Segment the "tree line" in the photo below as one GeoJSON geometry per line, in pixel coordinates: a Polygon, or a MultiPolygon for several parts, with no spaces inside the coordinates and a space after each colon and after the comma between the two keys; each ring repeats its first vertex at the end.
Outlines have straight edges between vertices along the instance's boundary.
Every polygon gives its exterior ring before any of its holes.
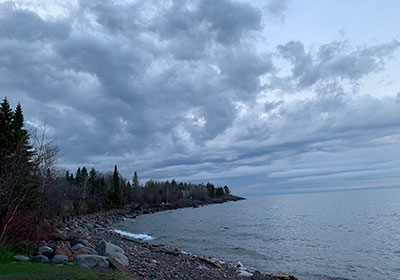
{"type": "Polygon", "coordinates": [[[36,131],[28,132],[24,126],[24,118],[21,105],[19,103],[13,111],[6,97],[0,105],[0,243],[6,239],[7,234],[21,229],[34,231],[35,227],[40,227],[40,221],[66,215],[77,215],[122,207],[142,208],[188,200],[209,201],[213,199],[230,196],[229,186],[217,187],[210,183],[196,184],[172,181],[156,181],[150,180],[141,185],[136,170],[131,179],[125,179],[119,172],[116,164],[113,171],[104,173],[97,170],[93,167],[89,170],[84,166],[79,168],[74,172],[62,170],[56,163],[59,151],[56,145],[51,141],[47,140],[45,127],[40,133],[36,131]]]}

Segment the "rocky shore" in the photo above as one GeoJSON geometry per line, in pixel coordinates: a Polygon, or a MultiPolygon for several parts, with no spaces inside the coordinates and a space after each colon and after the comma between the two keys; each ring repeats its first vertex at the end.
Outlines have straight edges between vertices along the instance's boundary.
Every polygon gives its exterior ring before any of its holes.
{"type": "MultiPolygon", "coordinates": [[[[49,247],[57,248],[61,246],[85,243],[84,247],[89,248],[97,248],[104,240],[108,244],[114,244],[123,249],[124,255],[119,257],[130,272],[130,278],[135,279],[260,279],[296,279],[295,277],[283,274],[267,275],[256,271],[250,272],[243,269],[239,264],[236,266],[225,264],[224,262],[208,257],[192,255],[177,248],[172,249],[162,245],[158,246],[146,242],[121,235],[112,231],[114,224],[124,219],[131,219],[144,214],[148,214],[160,211],[192,206],[195,207],[204,203],[190,203],[193,205],[165,205],[151,208],[134,210],[130,209],[116,209],[104,212],[83,216],[73,220],[68,221],[59,225],[55,232],[53,240],[48,243],[49,247]]],[[[99,261],[98,266],[108,266],[103,262],[99,261]]],[[[83,246],[79,246],[81,251],[83,246]]]]}

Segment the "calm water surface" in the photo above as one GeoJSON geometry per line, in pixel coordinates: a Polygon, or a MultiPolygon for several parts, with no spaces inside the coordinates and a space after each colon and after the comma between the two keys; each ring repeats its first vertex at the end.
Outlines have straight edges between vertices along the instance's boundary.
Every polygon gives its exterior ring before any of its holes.
{"type": "Polygon", "coordinates": [[[282,272],[296,275],[301,279],[400,279],[400,189],[372,190],[268,196],[248,199],[243,201],[163,212],[141,216],[135,219],[125,221],[117,225],[117,229],[139,234],[146,234],[156,238],[151,242],[164,244],[200,255],[213,255],[233,263],[240,261],[247,267],[270,273],[282,272]]]}

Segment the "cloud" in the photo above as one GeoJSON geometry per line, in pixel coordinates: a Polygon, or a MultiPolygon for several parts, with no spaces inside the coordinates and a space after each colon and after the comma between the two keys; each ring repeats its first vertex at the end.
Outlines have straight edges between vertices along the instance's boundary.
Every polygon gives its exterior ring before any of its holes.
{"type": "Polygon", "coordinates": [[[0,3],[0,35],[3,39],[16,40],[24,42],[28,42],[48,40],[61,40],[69,35],[70,29],[67,23],[59,20],[51,21],[45,21],[34,12],[26,9],[20,9],[10,2],[0,3]]]}
{"type": "MultiPolygon", "coordinates": [[[[265,11],[246,2],[232,1],[160,1],[79,1],[75,6],[63,5],[68,11],[59,16],[43,16],[40,10],[8,3],[0,5],[0,92],[14,104],[21,102],[27,119],[33,127],[46,122],[62,151],[62,165],[72,169],[85,165],[107,171],[117,164],[124,175],[130,177],[133,170],[138,170],[141,178],[168,179],[172,178],[202,182],[210,180],[219,184],[228,184],[239,191],[243,184],[249,184],[253,193],[287,191],[321,184],[324,178],[337,178],[342,182],[365,181],[367,170],[378,169],[370,178],[375,181],[381,174],[393,179],[396,169],[390,150],[398,146],[399,110],[398,97],[377,98],[358,91],[357,85],[370,75],[383,71],[388,60],[400,46],[397,40],[382,44],[356,46],[346,41],[333,41],[311,49],[301,41],[290,41],[266,51],[263,21],[265,11]],[[376,162],[360,155],[369,151],[376,162]]],[[[269,11],[279,16],[283,14],[288,1],[270,1],[269,11]]]]}
{"type": "Polygon", "coordinates": [[[354,48],[346,41],[336,41],[320,46],[317,52],[307,51],[301,41],[291,41],[283,45],[278,46],[278,52],[282,57],[290,62],[292,66],[290,77],[283,77],[287,81],[292,82],[295,90],[300,90],[314,85],[318,82],[333,79],[347,80],[353,82],[357,81],[369,74],[382,70],[386,61],[400,46],[400,41],[394,40],[389,43],[371,46],[365,46],[354,48]]]}
{"type": "Polygon", "coordinates": [[[269,15],[273,17],[278,18],[283,21],[285,12],[290,1],[291,0],[270,0],[266,7],[267,10],[269,15]]]}

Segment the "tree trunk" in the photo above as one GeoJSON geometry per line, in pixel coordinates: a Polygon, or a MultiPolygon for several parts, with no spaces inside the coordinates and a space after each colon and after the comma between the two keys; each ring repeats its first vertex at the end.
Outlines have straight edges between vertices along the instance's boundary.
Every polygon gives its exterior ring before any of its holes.
{"type": "Polygon", "coordinates": [[[8,208],[6,207],[4,207],[0,209],[0,232],[2,232],[4,227],[6,223],[6,217],[8,210],[8,208]]]}

